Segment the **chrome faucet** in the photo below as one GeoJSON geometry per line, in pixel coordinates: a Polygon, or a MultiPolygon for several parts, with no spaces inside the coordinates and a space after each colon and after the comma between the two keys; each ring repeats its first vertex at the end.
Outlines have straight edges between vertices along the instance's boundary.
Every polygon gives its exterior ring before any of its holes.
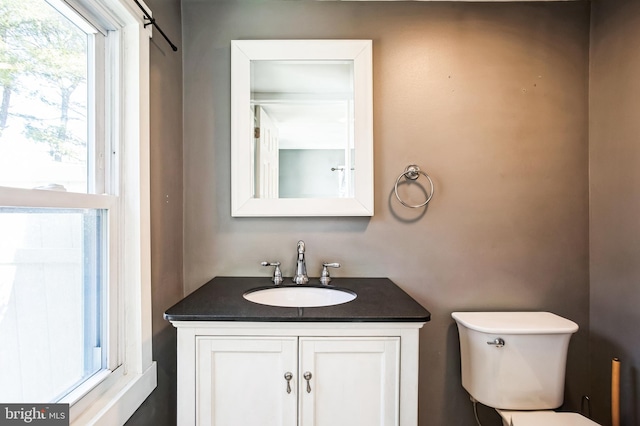
{"type": "Polygon", "coordinates": [[[296,284],[304,284],[308,283],[309,279],[307,275],[305,259],[305,244],[301,239],[297,245],[297,257],[296,272],[293,278],[293,282],[296,284]]]}

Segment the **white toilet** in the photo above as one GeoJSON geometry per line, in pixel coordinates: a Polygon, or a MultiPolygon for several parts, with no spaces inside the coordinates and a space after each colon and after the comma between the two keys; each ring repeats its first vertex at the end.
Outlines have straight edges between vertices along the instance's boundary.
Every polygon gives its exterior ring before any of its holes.
{"type": "Polygon", "coordinates": [[[567,351],[570,338],[578,329],[578,324],[549,312],[455,312],[451,314],[457,323],[460,339],[462,384],[473,399],[487,406],[495,408],[502,417],[504,426],[594,426],[596,423],[576,413],[557,412],[551,411],[562,405],[563,400],[567,351]]]}

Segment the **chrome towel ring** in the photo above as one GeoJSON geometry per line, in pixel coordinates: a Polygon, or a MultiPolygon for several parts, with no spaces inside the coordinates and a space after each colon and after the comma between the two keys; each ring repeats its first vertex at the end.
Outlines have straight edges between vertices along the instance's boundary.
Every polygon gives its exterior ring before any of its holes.
{"type": "Polygon", "coordinates": [[[394,188],[395,195],[399,202],[403,205],[410,208],[419,208],[424,206],[428,204],[432,198],[434,193],[434,185],[432,180],[428,174],[423,171],[416,165],[410,165],[406,167],[404,172],[398,176],[395,183],[394,188]],[[417,180],[420,175],[424,175],[429,182],[430,186],[430,191],[427,198],[423,203],[416,205],[412,205],[408,204],[399,197],[398,190],[398,185],[403,177],[410,180],[417,180]]]}

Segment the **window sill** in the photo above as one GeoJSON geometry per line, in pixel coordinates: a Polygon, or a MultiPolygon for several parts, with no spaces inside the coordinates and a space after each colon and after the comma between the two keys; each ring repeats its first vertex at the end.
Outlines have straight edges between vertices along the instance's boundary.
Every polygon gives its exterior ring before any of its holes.
{"type": "Polygon", "coordinates": [[[146,370],[140,374],[130,374],[124,375],[120,378],[102,395],[91,405],[74,419],[69,425],[73,426],[102,425],[106,426],[123,425],[157,386],[157,366],[155,360],[146,370]]]}

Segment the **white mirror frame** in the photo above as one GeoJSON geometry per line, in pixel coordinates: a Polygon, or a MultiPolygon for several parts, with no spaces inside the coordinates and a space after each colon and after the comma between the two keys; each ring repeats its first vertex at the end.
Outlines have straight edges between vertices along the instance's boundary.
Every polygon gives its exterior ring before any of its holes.
{"type": "Polygon", "coordinates": [[[231,44],[231,202],[233,217],[328,216],[373,216],[374,209],[373,172],[373,90],[372,67],[372,40],[233,40],[231,44]],[[250,116],[250,60],[354,60],[354,98],[355,196],[351,198],[289,198],[267,199],[254,198],[252,193],[251,154],[250,142],[252,138],[250,116]]]}

